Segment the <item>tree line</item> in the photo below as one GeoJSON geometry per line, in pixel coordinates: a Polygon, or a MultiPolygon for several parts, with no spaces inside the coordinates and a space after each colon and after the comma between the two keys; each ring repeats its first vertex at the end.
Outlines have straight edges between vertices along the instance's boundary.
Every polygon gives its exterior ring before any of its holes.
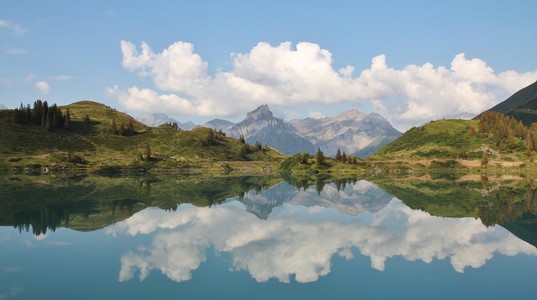
{"type": "Polygon", "coordinates": [[[36,100],[33,105],[33,109],[29,103],[25,106],[21,103],[20,107],[14,109],[12,116],[12,121],[16,124],[32,124],[41,126],[44,129],[49,131],[58,128],[65,128],[69,130],[71,123],[69,108],[64,114],[61,109],[61,108],[54,104],[50,106],[46,101],[36,100]]]}
{"type": "Polygon", "coordinates": [[[537,150],[537,123],[533,123],[528,129],[522,122],[511,117],[495,112],[489,112],[484,112],[480,119],[479,126],[479,133],[484,134],[487,138],[491,139],[500,150],[514,150],[525,146],[525,149],[528,156],[537,150]]]}

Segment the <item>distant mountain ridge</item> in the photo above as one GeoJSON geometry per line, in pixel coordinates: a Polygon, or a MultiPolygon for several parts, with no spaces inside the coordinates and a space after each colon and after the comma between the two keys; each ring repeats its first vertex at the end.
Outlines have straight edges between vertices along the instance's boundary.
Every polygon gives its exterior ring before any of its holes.
{"type": "Polygon", "coordinates": [[[327,117],[319,119],[308,118],[286,122],[282,119],[274,116],[268,105],[262,105],[247,114],[246,119],[236,124],[225,120],[217,119],[207,122],[203,126],[225,131],[229,136],[238,138],[242,134],[247,142],[251,144],[259,142],[277,149],[283,153],[289,155],[304,152],[312,154],[319,148],[327,155],[334,156],[338,149],[346,153],[361,157],[366,157],[374,153],[383,146],[399,137],[401,133],[391,126],[389,122],[378,114],[374,113],[367,114],[354,110],[345,111],[334,117],[327,117]]]}
{"type": "MultiPolygon", "coordinates": [[[[222,119],[214,119],[199,126],[225,131],[228,136],[238,138],[243,135],[247,143],[251,144],[260,143],[274,148],[287,155],[305,152],[312,154],[319,148],[328,156],[334,156],[338,149],[348,154],[360,157],[368,157],[385,145],[401,136],[401,132],[397,131],[385,118],[375,113],[366,114],[353,109],[339,114],[333,117],[297,119],[288,121],[275,117],[269,106],[265,104],[248,113],[243,121],[236,123],[222,119]]],[[[139,121],[149,126],[158,126],[165,123],[177,122],[182,130],[188,130],[198,126],[191,122],[183,124],[163,113],[159,113],[137,118],[139,121]]]]}
{"type": "Polygon", "coordinates": [[[157,127],[163,124],[170,123],[177,123],[180,129],[185,130],[189,130],[197,126],[197,125],[190,121],[188,122],[182,123],[178,121],[164,113],[154,113],[148,115],[137,117],[136,120],[148,126],[153,127],[157,127]]]}
{"type": "Polygon", "coordinates": [[[259,142],[272,147],[287,155],[302,152],[314,153],[315,149],[312,143],[297,134],[295,128],[280,118],[276,118],[270,110],[268,105],[262,105],[253,111],[248,113],[246,119],[238,123],[226,131],[231,137],[239,137],[243,135],[247,143],[253,144],[259,142]]]}
{"type": "Polygon", "coordinates": [[[315,119],[309,118],[301,120],[293,120],[289,122],[296,128],[299,135],[305,137],[317,147],[330,156],[336,155],[337,149],[359,157],[367,157],[383,146],[401,136],[401,132],[392,127],[388,121],[378,114],[374,113],[367,114],[354,110],[349,110],[341,113],[334,117],[327,117],[320,119],[315,119]]]}

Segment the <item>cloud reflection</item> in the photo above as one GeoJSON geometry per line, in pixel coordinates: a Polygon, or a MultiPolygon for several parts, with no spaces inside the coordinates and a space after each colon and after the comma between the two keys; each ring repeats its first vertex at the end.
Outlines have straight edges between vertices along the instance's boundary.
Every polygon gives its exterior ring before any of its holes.
{"type": "Polygon", "coordinates": [[[470,218],[444,218],[434,217],[424,212],[411,209],[395,198],[380,211],[352,216],[335,213],[334,209],[317,207],[313,208],[288,204],[275,208],[268,220],[261,220],[246,212],[243,204],[235,201],[219,206],[201,208],[182,204],[175,212],[167,212],[154,208],[147,209],[120,223],[108,228],[108,233],[112,235],[125,234],[133,235],[154,233],[153,241],[148,245],[122,255],[119,281],[131,280],[139,269],[139,280],[144,280],[152,270],[158,270],[174,281],[178,282],[191,279],[192,274],[206,259],[206,251],[210,246],[218,252],[231,254],[233,270],[245,270],[260,283],[275,278],[282,282],[289,282],[293,273],[297,282],[311,282],[330,272],[332,256],[338,255],[348,259],[353,257],[351,250],[356,248],[361,254],[370,257],[372,268],[383,272],[387,258],[400,256],[410,261],[421,261],[429,263],[435,259],[441,260],[448,259],[456,272],[464,272],[466,267],[479,268],[496,254],[511,256],[519,254],[537,255],[537,249],[516,237],[500,226],[487,228],[478,220],[470,218]]]}

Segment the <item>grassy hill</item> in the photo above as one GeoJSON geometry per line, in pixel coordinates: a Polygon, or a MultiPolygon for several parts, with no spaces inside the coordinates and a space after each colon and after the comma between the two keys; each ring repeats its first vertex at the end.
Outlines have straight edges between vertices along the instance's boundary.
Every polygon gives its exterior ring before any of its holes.
{"type": "Polygon", "coordinates": [[[58,128],[48,131],[35,124],[14,124],[12,116],[14,110],[0,110],[0,168],[38,168],[45,166],[52,168],[71,168],[93,170],[109,170],[146,168],[204,170],[221,170],[224,162],[227,170],[235,169],[250,170],[260,170],[282,159],[283,155],[274,149],[267,147],[259,149],[252,145],[247,145],[207,128],[197,128],[190,131],[181,131],[169,125],[163,125],[159,127],[148,127],[134,120],[131,116],[99,103],[90,101],[81,101],[60,108],[65,113],[69,111],[71,123],[68,129],[58,128]],[[131,123],[135,133],[121,135],[112,133],[113,123],[119,128],[131,123]],[[150,157],[146,156],[149,149],[150,157]]]}
{"type": "Polygon", "coordinates": [[[414,160],[448,159],[471,160],[481,160],[485,153],[490,160],[509,162],[529,162],[536,155],[534,145],[537,137],[534,130],[524,127],[520,122],[497,113],[487,113],[487,117],[492,115],[490,123],[478,120],[444,120],[434,121],[426,125],[410,129],[403,136],[379,150],[371,159],[376,160],[405,159],[414,160]],[[531,146],[531,151],[528,151],[528,142],[531,146]]]}
{"type": "Polygon", "coordinates": [[[482,147],[486,142],[485,138],[477,134],[479,130],[479,121],[473,121],[453,119],[454,120],[442,120],[430,122],[429,124],[419,127],[415,127],[406,132],[398,139],[382,148],[372,156],[373,159],[403,158],[426,159],[433,158],[455,158],[466,154],[468,158],[480,159],[482,155],[482,147]]]}

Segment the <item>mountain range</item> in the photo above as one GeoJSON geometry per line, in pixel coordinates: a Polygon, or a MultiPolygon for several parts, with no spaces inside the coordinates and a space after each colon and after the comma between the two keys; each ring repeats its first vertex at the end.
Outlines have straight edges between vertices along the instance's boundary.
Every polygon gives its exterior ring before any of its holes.
{"type": "Polygon", "coordinates": [[[379,211],[387,205],[394,197],[381,189],[375,184],[364,180],[360,180],[355,183],[347,184],[338,188],[336,184],[328,184],[323,186],[322,191],[318,191],[314,186],[301,190],[287,183],[281,183],[269,189],[261,191],[250,191],[244,194],[240,201],[245,205],[247,210],[262,219],[267,219],[274,208],[285,204],[286,203],[294,205],[309,207],[318,207],[333,208],[344,214],[350,215],[354,216],[366,211],[375,212],[379,211]]]}
{"type": "Polygon", "coordinates": [[[264,145],[268,145],[288,155],[304,152],[312,154],[319,148],[328,156],[334,156],[338,149],[346,153],[361,157],[367,157],[383,146],[399,137],[401,133],[391,126],[389,122],[381,116],[375,113],[367,114],[352,110],[341,113],[334,117],[327,117],[319,119],[309,118],[297,120],[292,120],[288,122],[274,116],[268,105],[263,105],[248,113],[245,120],[235,124],[229,121],[216,119],[206,123],[202,126],[223,130],[230,136],[238,138],[243,135],[246,141],[252,144],[258,142],[264,145]]]}
{"type": "MultiPolygon", "coordinates": [[[[319,147],[327,156],[334,156],[338,150],[359,157],[368,157],[385,145],[399,137],[401,133],[391,126],[389,122],[378,114],[374,113],[367,114],[354,110],[345,111],[334,117],[297,119],[289,121],[276,117],[267,105],[262,105],[248,113],[243,121],[236,123],[221,119],[214,119],[199,126],[225,131],[228,136],[238,138],[242,135],[247,143],[252,144],[259,143],[270,146],[287,155],[306,152],[313,155],[319,147]]],[[[164,114],[153,114],[145,117],[138,118],[139,121],[149,126],[157,126],[164,123],[177,122],[182,130],[187,130],[196,126],[191,122],[182,124],[164,114]]]]}
{"type": "Polygon", "coordinates": [[[177,123],[180,129],[184,130],[188,130],[192,129],[197,126],[197,125],[190,121],[183,123],[181,123],[173,118],[169,117],[167,114],[163,113],[155,113],[147,115],[138,117],[137,116],[136,120],[148,126],[155,127],[157,127],[163,124],[170,123],[177,123]]]}

